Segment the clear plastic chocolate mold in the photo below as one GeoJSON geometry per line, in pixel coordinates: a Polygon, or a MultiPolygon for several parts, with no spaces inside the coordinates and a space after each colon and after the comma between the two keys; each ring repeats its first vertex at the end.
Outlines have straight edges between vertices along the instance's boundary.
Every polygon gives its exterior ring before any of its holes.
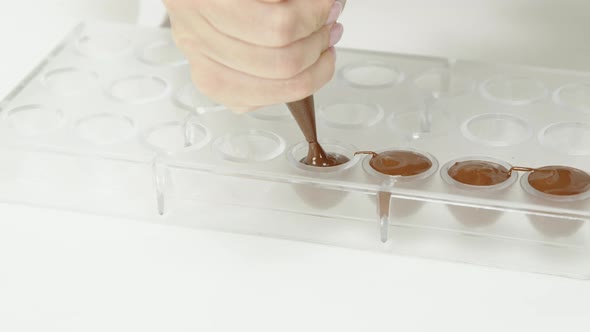
{"type": "MultiPolygon", "coordinates": [[[[545,166],[537,168],[530,168],[526,174],[520,178],[520,182],[521,186],[528,195],[529,201],[539,204],[548,205],[553,205],[557,204],[564,207],[586,210],[590,207],[590,174],[580,169],[569,166],[558,166],[545,166]]],[[[547,238],[553,239],[568,238],[574,236],[587,222],[587,220],[569,216],[564,216],[558,217],[539,214],[529,214],[528,218],[532,227],[538,232],[547,238]]]]}
{"type": "Polygon", "coordinates": [[[91,115],[78,120],[75,125],[76,131],[79,136],[86,141],[96,145],[108,145],[122,142],[131,138],[136,134],[136,128],[133,120],[129,117],[117,114],[105,113],[91,115]]]}
{"type": "Polygon", "coordinates": [[[538,137],[541,144],[557,153],[575,156],[585,156],[590,155],[590,123],[576,122],[558,122],[550,125],[542,129],[539,133],[538,137]]]}
{"type": "Polygon", "coordinates": [[[58,68],[47,71],[41,78],[42,83],[51,91],[62,96],[67,96],[78,95],[88,91],[92,88],[96,87],[97,83],[98,75],[94,72],[79,68],[73,67],[61,67],[63,68],[58,68]]]}
{"type": "Polygon", "coordinates": [[[38,136],[51,133],[60,130],[66,123],[66,116],[62,109],[49,107],[41,105],[32,104],[30,105],[25,105],[13,108],[4,113],[5,119],[12,128],[19,134],[23,136],[38,136]]]}
{"type": "Polygon", "coordinates": [[[223,159],[235,162],[245,163],[252,162],[260,162],[269,161],[278,157],[285,151],[285,142],[282,137],[272,132],[263,130],[244,130],[225,135],[216,139],[212,144],[213,150],[223,159]]]}
{"type": "Polygon", "coordinates": [[[395,66],[386,62],[372,61],[353,63],[342,68],[339,72],[339,77],[350,85],[357,88],[378,89],[395,86],[401,83],[405,79],[405,74],[395,66]]]}
{"type": "Polygon", "coordinates": [[[529,217],[531,226],[538,232],[551,239],[567,238],[573,236],[578,232],[582,230],[580,229],[588,222],[580,219],[572,219],[574,220],[567,219],[544,216],[539,216],[531,215],[529,217]]]}
{"type": "MultiPolygon", "coordinates": [[[[568,166],[545,166],[533,169],[521,177],[520,185],[529,196],[529,200],[538,204],[559,204],[565,207],[586,209],[590,208],[590,174],[583,170],[568,166]]],[[[532,227],[547,238],[565,238],[570,237],[577,233],[587,221],[575,218],[558,218],[553,216],[533,215],[528,216],[532,227]]]]}
{"type": "MultiPolygon", "coordinates": [[[[478,195],[490,198],[500,196],[517,181],[518,173],[511,171],[512,165],[504,161],[494,158],[483,156],[469,156],[452,160],[444,164],[441,168],[440,173],[441,177],[449,187],[449,191],[456,194],[471,195],[478,195]]],[[[458,222],[466,226],[473,227],[483,227],[491,225],[498,220],[503,213],[502,211],[454,205],[448,205],[448,209],[458,222]]]]}
{"type": "Polygon", "coordinates": [[[200,149],[209,143],[211,137],[208,129],[201,125],[190,121],[182,122],[172,121],[159,124],[149,129],[142,134],[142,142],[151,150],[170,155],[172,154],[188,152],[200,149]]]}
{"type": "Polygon", "coordinates": [[[115,99],[122,102],[132,104],[142,104],[156,101],[163,98],[169,92],[169,84],[163,79],[156,76],[137,75],[120,79],[113,82],[108,89],[109,94],[115,99]]]}
{"type": "Polygon", "coordinates": [[[556,90],[553,97],[555,103],[564,107],[571,110],[587,113],[590,113],[590,83],[582,83],[580,84],[571,84],[563,86],[556,90]]]}
{"type": "Polygon", "coordinates": [[[189,64],[187,60],[181,52],[171,40],[157,40],[146,45],[139,51],[139,59],[144,62],[151,65],[176,67],[189,64]]]}
{"type": "Polygon", "coordinates": [[[503,113],[486,113],[476,115],[466,120],[461,127],[462,134],[468,139],[474,142],[489,146],[500,147],[515,145],[523,142],[531,138],[533,132],[527,121],[520,117],[511,114],[503,113]]]}
{"type": "MultiPolygon", "coordinates": [[[[308,142],[301,142],[289,148],[286,155],[290,165],[306,174],[311,176],[320,174],[331,178],[344,179],[348,176],[349,172],[356,164],[358,160],[354,155],[356,148],[352,145],[332,140],[325,140],[320,143],[324,149],[329,154],[338,154],[347,158],[348,161],[340,165],[329,167],[321,167],[308,165],[302,162],[307,157],[308,151],[308,142]]],[[[336,206],[348,195],[347,191],[323,188],[319,186],[311,186],[308,184],[294,184],[293,187],[298,196],[309,206],[318,209],[328,209],[336,206]]]]}
{"type": "Polygon", "coordinates": [[[497,76],[484,81],[480,86],[480,93],[486,98],[493,101],[514,106],[521,106],[534,103],[546,97],[548,93],[548,90],[545,84],[541,81],[537,79],[523,76],[497,76]]]}
{"type": "Polygon", "coordinates": [[[75,46],[79,53],[90,58],[101,59],[105,60],[119,57],[128,54],[132,48],[132,43],[131,38],[124,34],[109,32],[94,32],[96,33],[82,35],[75,43],[75,46]]]}
{"type": "Polygon", "coordinates": [[[338,129],[362,129],[371,127],[380,122],[384,116],[384,112],[381,106],[377,104],[349,103],[339,103],[322,106],[319,111],[319,118],[326,126],[338,129]]]}
{"type": "Polygon", "coordinates": [[[23,78],[0,104],[0,200],[123,216],[170,224],[301,240],[395,254],[407,254],[583,278],[590,277],[589,241],[590,200],[557,199],[527,192],[521,184],[489,186],[488,190],[446,182],[426,152],[418,174],[392,176],[367,169],[364,156],[349,156],[350,149],[338,150],[327,138],[341,145],[354,144],[362,151],[394,146],[399,150],[421,149],[446,162],[460,156],[489,156],[519,166],[519,177],[527,176],[526,166],[561,164],[590,172],[588,89],[587,72],[490,64],[434,57],[339,49],[335,79],[314,94],[317,137],[328,151],[344,152],[352,160],[344,166],[309,169],[298,161],[308,152],[305,143],[290,162],[291,148],[303,140],[299,127],[284,105],[276,105],[243,115],[218,111],[226,108],[206,98],[191,84],[181,55],[171,46],[170,30],[101,22],[85,22],[56,45],[51,55],[39,60],[40,66],[23,78]],[[211,218],[194,217],[211,214],[211,218]]]}
{"type": "Polygon", "coordinates": [[[389,190],[394,190],[397,186],[418,188],[438,170],[438,162],[436,158],[428,153],[411,149],[386,149],[373,152],[371,151],[361,151],[356,154],[368,154],[363,160],[363,168],[370,179],[380,182],[383,190],[378,192],[375,198],[379,220],[381,237],[381,242],[387,242],[389,238],[389,226],[392,221],[402,220],[416,213],[424,206],[424,202],[417,200],[413,200],[393,197],[389,190]]]}

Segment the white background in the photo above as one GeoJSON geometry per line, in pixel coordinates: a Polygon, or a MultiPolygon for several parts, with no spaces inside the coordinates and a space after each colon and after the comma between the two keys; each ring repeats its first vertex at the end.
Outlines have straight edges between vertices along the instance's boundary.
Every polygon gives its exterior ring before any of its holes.
{"type": "MultiPolygon", "coordinates": [[[[129,220],[91,216],[24,206],[0,204],[0,331],[214,331],[218,330],[299,331],[366,331],[375,330],[420,331],[589,331],[590,282],[405,257],[395,257],[324,246],[155,225],[129,220]]],[[[513,62],[522,62],[581,68],[590,64],[581,39],[590,31],[590,23],[583,22],[590,9],[587,1],[445,1],[446,8],[436,4],[443,1],[412,1],[412,5],[396,1],[350,0],[343,20],[347,33],[342,45],[417,53],[439,54],[513,62]],[[560,2],[565,8],[554,8],[560,2]]],[[[43,0],[5,1],[0,2],[0,39],[3,45],[0,66],[0,95],[4,95],[80,17],[134,21],[135,3],[119,1],[43,0]]]]}

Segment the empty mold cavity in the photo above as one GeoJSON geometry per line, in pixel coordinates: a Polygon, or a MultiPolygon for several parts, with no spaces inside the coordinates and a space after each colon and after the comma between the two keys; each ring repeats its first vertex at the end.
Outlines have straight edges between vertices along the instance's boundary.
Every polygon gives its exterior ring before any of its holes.
{"type": "Polygon", "coordinates": [[[176,46],[173,41],[163,40],[159,40],[149,44],[142,49],[139,54],[140,60],[148,64],[162,66],[179,66],[188,64],[188,62],[184,56],[176,46]]]}
{"type": "Polygon", "coordinates": [[[76,47],[79,52],[84,55],[92,58],[103,59],[108,59],[118,57],[127,54],[131,49],[132,43],[129,37],[123,34],[109,33],[95,33],[84,35],[76,41],[76,47]]]}
{"type": "Polygon", "coordinates": [[[405,75],[396,67],[387,63],[375,61],[351,64],[346,66],[341,69],[339,74],[340,78],[352,86],[359,88],[384,88],[397,85],[403,81],[405,75]]]}
{"type": "Polygon", "coordinates": [[[160,152],[168,154],[187,152],[201,148],[207,144],[210,140],[210,134],[206,127],[199,124],[190,122],[167,122],[156,126],[147,130],[143,135],[143,140],[150,149],[160,152]]]}
{"type": "Polygon", "coordinates": [[[584,83],[582,84],[572,84],[564,86],[555,91],[553,98],[556,104],[564,106],[569,109],[582,112],[590,113],[590,83],[584,83]]]}
{"type": "Polygon", "coordinates": [[[116,114],[104,113],[87,116],[77,121],[76,126],[76,130],[79,136],[87,141],[97,145],[107,145],[117,143],[126,140],[133,136],[136,132],[134,122],[128,117],[116,114]]]}
{"type": "Polygon", "coordinates": [[[50,133],[62,128],[65,124],[65,115],[63,111],[59,109],[46,107],[41,105],[26,105],[14,108],[5,113],[6,120],[15,131],[21,135],[26,136],[36,136],[50,133]]]}
{"type": "Polygon", "coordinates": [[[538,80],[532,78],[520,76],[497,76],[482,83],[480,89],[482,95],[488,99],[498,102],[510,105],[518,106],[530,104],[544,98],[547,94],[547,89],[544,83],[538,80]]]}
{"type": "Polygon", "coordinates": [[[319,111],[319,117],[324,124],[329,127],[341,129],[361,129],[370,127],[376,124],[383,119],[384,113],[383,109],[378,104],[346,103],[342,103],[338,104],[334,104],[321,107],[319,111]]]}
{"type": "Polygon", "coordinates": [[[532,136],[532,130],[525,120],[510,114],[498,113],[487,113],[474,116],[464,122],[461,129],[464,136],[470,140],[485,145],[499,147],[514,145],[525,141],[532,136]]]}
{"type": "Polygon", "coordinates": [[[66,96],[80,94],[88,90],[97,83],[97,74],[83,69],[72,67],[67,67],[63,68],[59,68],[48,71],[42,77],[42,83],[53,92],[59,95],[66,96]]]}
{"type": "Polygon", "coordinates": [[[578,122],[562,122],[549,125],[540,131],[539,136],[539,140],[542,145],[557,152],[572,155],[590,155],[590,124],[578,122]]]}
{"type": "Polygon", "coordinates": [[[245,163],[250,162],[260,162],[272,160],[282,154],[285,149],[285,143],[283,139],[273,132],[260,130],[245,130],[247,131],[236,132],[220,137],[213,142],[213,148],[219,155],[223,159],[232,161],[245,163]]]}
{"type": "Polygon", "coordinates": [[[167,94],[169,87],[168,83],[161,78],[154,76],[148,76],[138,75],[117,80],[110,85],[109,92],[112,97],[122,102],[133,104],[139,104],[146,103],[158,100],[162,98],[167,94]]]}

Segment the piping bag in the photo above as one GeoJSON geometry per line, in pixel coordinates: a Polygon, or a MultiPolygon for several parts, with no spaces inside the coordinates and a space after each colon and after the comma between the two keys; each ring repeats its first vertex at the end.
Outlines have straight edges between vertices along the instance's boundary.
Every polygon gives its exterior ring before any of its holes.
{"type": "Polygon", "coordinates": [[[312,94],[310,96],[298,101],[287,103],[287,106],[295,119],[306,140],[308,143],[308,153],[304,163],[308,165],[317,166],[328,166],[330,163],[329,157],[317,140],[317,135],[315,111],[314,98],[312,94]]]}

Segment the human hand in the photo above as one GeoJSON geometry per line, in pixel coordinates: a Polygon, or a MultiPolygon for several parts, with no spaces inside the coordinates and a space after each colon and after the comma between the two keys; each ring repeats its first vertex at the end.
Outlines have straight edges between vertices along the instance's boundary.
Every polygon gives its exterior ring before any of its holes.
{"type": "Polygon", "coordinates": [[[329,81],[334,74],[335,54],[333,46],[341,39],[343,26],[336,22],[347,0],[163,0],[168,10],[172,26],[173,37],[177,45],[189,60],[192,80],[200,91],[212,99],[237,112],[250,111],[266,105],[296,101],[311,95],[329,81]]]}

